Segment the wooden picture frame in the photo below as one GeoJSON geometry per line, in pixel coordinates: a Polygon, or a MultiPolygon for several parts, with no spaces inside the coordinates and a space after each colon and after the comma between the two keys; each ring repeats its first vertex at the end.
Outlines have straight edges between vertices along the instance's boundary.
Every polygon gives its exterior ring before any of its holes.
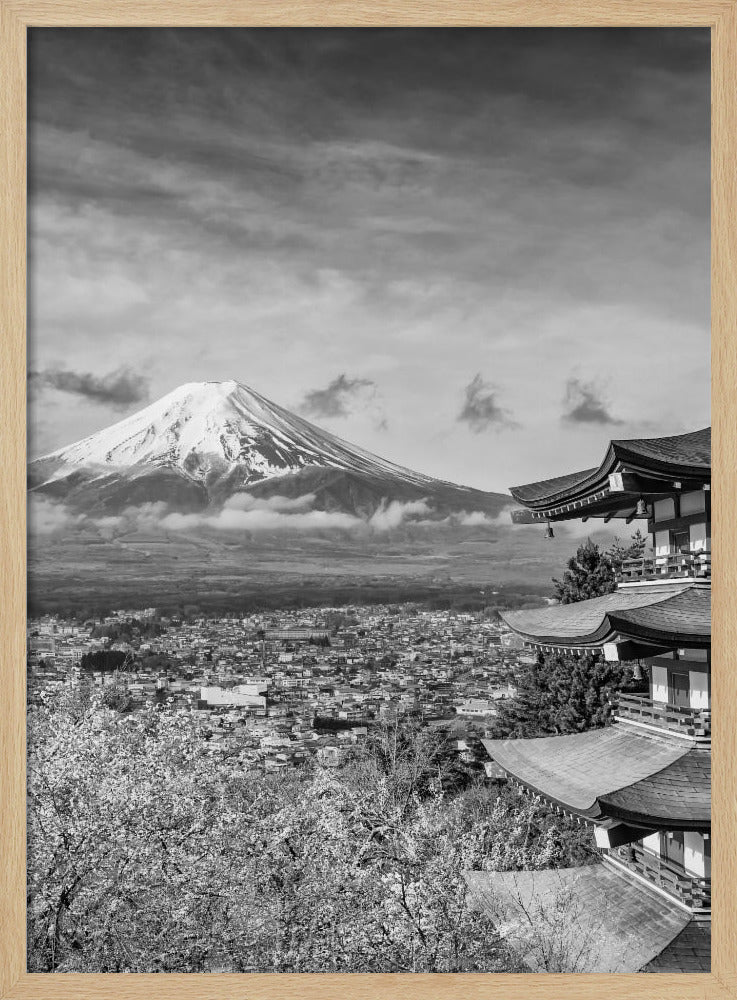
{"type": "Polygon", "coordinates": [[[551,0],[543,5],[532,0],[391,0],[387,2],[223,0],[0,0],[0,105],[2,109],[2,196],[0,202],[1,285],[0,390],[0,546],[3,588],[0,603],[2,650],[0,705],[0,998],[85,998],[190,997],[271,998],[284,997],[413,998],[550,997],[655,998],[711,998],[737,996],[737,856],[734,848],[737,813],[734,760],[737,743],[737,672],[732,664],[737,637],[737,570],[731,554],[737,551],[737,392],[737,182],[737,0],[618,0],[614,2],[551,0]],[[494,26],[709,27],[712,40],[712,333],[714,461],[717,481],[714,515],[714,635],[715,673],[713,802],[715,831],[712,972],[708,975],[415,975],[27,974],[25,954],[25,701],[26,503],[25,499],[26,231],[26,28],[33,26],[494,26]]]}

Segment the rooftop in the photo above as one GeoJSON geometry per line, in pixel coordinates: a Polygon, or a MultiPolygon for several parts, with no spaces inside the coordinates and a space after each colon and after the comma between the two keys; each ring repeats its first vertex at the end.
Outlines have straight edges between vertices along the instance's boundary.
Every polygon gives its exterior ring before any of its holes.
{"type": "Polygon", "coordinates": [[[675,583],[656,587],[629,588],[588,600],[569,604],[503,613],[502,618],[513,630],[533,645],[583,649],[599,647],[617,638],[638,640],[658,646],[666,645],[699,648],[709,643],[711,636],[711,617],[710,590],[699,586],[675,583]]]}
{"type": "Polygon", "coordinates": [[[584,972],[710,972],[710,923],[694,924],[687,912],[643,884],[629,880],[610,866],[596,864],[576,868],[510,872],[468,872],[466,877],[475,905],[500,922],[502,934],[532,971],[549,971],[541,960],[543,954],[551,955],[565,967],[559,971],[584,972]],[[529,915],[533,915],[535,930],[531,932],[529,915]]]}
{"type": "Polygon", "coordinates": [[[612,816],[646,828],[702,830],[710,827],[710,753],[687,741],[637,733],[622,725],[616,725],[569,735],[534,738],[484,741],[484,746],[492,760],[525,786],[569,812],[594,820],[612,816]]]}
{"type": "Polygon", "coordinates": [[[667,437],[647,439],[612,440],[599,467],[510,488],[514,498],[541,516],[552,520],[603,514],[629,516],[639,497],[665,495],[674,491],[674,482],[681,482],[683,488],[699,488],[711,482],[711,428],[705,428],[694,432],[667,437]],[[621,490],[611,490],[610,475],[623,472],[634,479],[630,484],[623,484],[621,490]]]}

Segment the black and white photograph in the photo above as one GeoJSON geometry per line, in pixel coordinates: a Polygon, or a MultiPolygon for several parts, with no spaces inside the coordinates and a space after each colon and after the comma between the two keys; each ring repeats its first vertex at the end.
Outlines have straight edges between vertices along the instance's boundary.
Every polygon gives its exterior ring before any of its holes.
{"type": "Polygon", "coordinates": [[[702,28],[30,28],[28,32],[28,270],[27,972],[40,973],[705,973],[711,968],[710,30],[702,28]]]}

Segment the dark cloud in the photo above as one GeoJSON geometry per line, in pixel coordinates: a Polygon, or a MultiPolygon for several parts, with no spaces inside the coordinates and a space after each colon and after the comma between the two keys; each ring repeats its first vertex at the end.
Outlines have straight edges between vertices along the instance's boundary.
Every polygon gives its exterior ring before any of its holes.
{"type": "Polygon", "coordinates": [[[574,424],[620,425],[623,421],[611,415],[608,408],[608,404],[594,382],[586,382],[575,377],[569,379],[566,385],[566,392],[564,400],[565,411],[562,418],[564,422],[574,424]]]}
{"type": "Polygon", "coordinates": [[[324,389],[316,389],[307,393],[300,407],[302,412],[311,416],[327,418],[346,417],[355,408],[357,400],[368,391],[372,397],[375,392],[375,384],[372,380],[361,378],[348,378],[344,372],[338,376],[324,389]]]}
{"type": "Polygon", "coordinates": [[[122,368],[102,376],[86,372],[76,372],[58,368],[29,373],[31,383],[82,397],[92,401],[115,408],[124,408],[135,403],[146,401],[149,396],[149,387],[148,380],[129,369],[122,368]]]}
{"type": "Polygon", "coordinates": [[[518,426],[511,418],[507,410],[500,406],[497,400],[497,392],[492,385],[484,381],[480,373],[477,373],[472,380],[465,388],[465,395],[464,404],[458,417],[458,421],[467,423],[474,433],[479,433],[490,428],[509,428],[518,426]]]}

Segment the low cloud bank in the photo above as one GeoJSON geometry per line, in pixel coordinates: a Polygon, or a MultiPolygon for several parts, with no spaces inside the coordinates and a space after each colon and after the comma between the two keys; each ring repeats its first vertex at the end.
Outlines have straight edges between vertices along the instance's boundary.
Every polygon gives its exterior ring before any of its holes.
{"type": "Polygon", "coordinates": [[[84,521],[84,515],[75,515],[63,504],[42,497],[30,495],[28,505],[28,527],[29,533],[44,534],[50,534],[58,531],[67,530],[84,521]]]}
{"type": "Polygon", "coordinates": [[[87,528],[110,538],[138,531],[166,531],[174,533],[204,529],[217,531],[274,532],[342,531],[364,535],[379,535],[406,528],[435,529],[443,527],[466,527],[511,528],[510,506],[494,517],[480,511],[466,511],[441,517],[433,515],[433,508],[427,499],[403,502],[384,500],[372,515],[365,517],[339,511],[327,511],[315,508],[316,496],[311,493],[295,498],[280,496],[261,498],[244,492],[233,495],[220,509],[189,513],[173,512],[165,503],[154,503],[128,508],[119,514],[98,516],[73,513],[62,503],[32,493],[29,499],[29,530],[31,534],[44,535],[87,528]]]}

